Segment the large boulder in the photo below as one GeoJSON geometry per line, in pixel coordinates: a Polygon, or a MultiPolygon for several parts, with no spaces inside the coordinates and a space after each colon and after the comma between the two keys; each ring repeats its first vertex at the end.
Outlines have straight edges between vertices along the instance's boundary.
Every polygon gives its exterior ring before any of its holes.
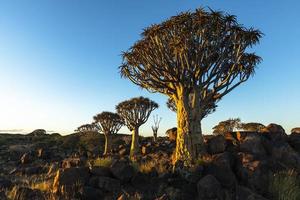
{"type": "Polygon", "coordinates": [[[99,177],[98,182],[98,186],[99,188],[104,190],[107,191],[117,193],[119,192],[121,188],[121,184],[119,180],[113,178],[107,177],[99,177]]]}
{"type": "Polygon", "coordinates": [[[70,168],[62,169],[58,170],[54,179],[53,186],[53,192],[55,193],[68,194],[69,192],[73,192],[73,191],[75,184],[82,185],[84,185],[88,180],[90,175],[89,174],[89,169],[86,167],[82,167],[78,168],[70,168]]]}
{"type": "Polygon", "coordinates": [[[300,134],[300,127],[296,127],[292,129],[291,132],[293,134],[300,134]]]}
{"type": "Polygon", "coordinates": [[[288,143],[283,142],[281,143],[275,143],[273,144],[272,153],[272,159],[283,164],[284,165],[289,168],[292,168],[300,170],[300,154],[295,151],[288,143]]]}
{"type": "Polygon", "coordinates": [[[124,182],[129,182],[136,173],[136,171],[133,166],[128,163],[124,161],[118,161],[114,163],[113,163],[111,167],[111,171],[114,177],[115,177],[121,181],[121,182],[126,183],[124,182]]]}
{"type": "Polygon", "coordinates": [[[212,162],[206,166],[205,167],[204,174],[209,174],[214,176],[220,182],[223,187],[229,188],[233,188],[237,182],[235,175],[230,167],[226,165],[224,165],[217,163],[212,162]]]}
{"type": "Polygon", "coordinates": [[[270,139],[274,141],[286,141],[287,139],[287,133],[286,135],[285,131],[282,126],[277,124],[272,123],[267,126],[268,127],[263,128],[261,132],[265,134],[266,134],[266,136],[270,139]]]}
{"type": "Polygon", "coordinates": [[[269,170],[270,168],[268,162],[264,160],[255,160],[255,156],[254,158],[251,154],[242,153],[238,153],[239,160],[238,158],[236,169],[235,171],[240,183],[247,186],[251,189],[261,194],[264,194],[268,192],[268,184],[270,173],[269,175],[269,170]]]}
{"type": "Polygon", "coordinates": [[[111,174],[110,168],[102,166],[94,166],[92,167],[91,167],[90,171],[92,175],[99,176],[105,176],[109,177],[113,174],[111,174]]]}
{"type": "Polygon", "coordinates": [[[199,181],[197,184],[197,188],[199,199],[200,200],[205,200],[222,199],[223,196],[221,184],[219,182],[214,176],[210,175],[206,175],[206,176],[199,180],[199,181]]]}
{"type": "Polygon", "coordinates": [[[214,137],[213,137],[209,140],[208,141],[208,152],[211,154],[216,154],[224,152],[226,147],[226,140],[223,135],[218,135],[214,137]]]}
{"type": "Polygon", "coordinates": [[[293,133],[289,135],[289,137],[288,141],[291,146],[299,153],[300,153],[300,134],[298,133],[293,132],[293,133]]]}
{"type": "Polygon", "coordinates": [[[260,156],[264,156],[266,155],[266,151],[263,145],[262,138],[260,135],[256,134],[250,134],[245,137],[245,139],[241,142],[240,147],[240,151],[260,156]]]}
{"type": "Polygon", "coordinates": [[[176,141],[177,135],[177,128],[175,127],[170,129],[169,128],[166,132],[166,136],[167,135],[170,141],[176,141]]]}
{"type": "Polygon", "coordinates": [[[91,200],[104,199],[104,192],[102,190],[92,187],[88,186],[84,186],[82,189],[81,194],[81,199],[87,200],[91,200]]]}

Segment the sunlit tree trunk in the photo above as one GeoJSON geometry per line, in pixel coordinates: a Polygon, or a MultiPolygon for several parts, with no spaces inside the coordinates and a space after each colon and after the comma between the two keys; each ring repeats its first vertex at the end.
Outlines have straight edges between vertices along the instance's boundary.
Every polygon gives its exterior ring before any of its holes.
{"type": "Polygon", "coordinates": [[[202,133],[201,126],[201,111],[199,99],[195,95],[193,98],[192,94],[188,93],[185,91],[180,91],[180,92],[176,101],[177,111],[177,138],[176,143],[175,162],[182,161],[185,166],[190,166],[204,149],[202,133]]]}
{"type": "Polygon", "coordinates": [[[157,140],[157,131],[153,131],[153,141],[156,142],[157,140]]]}
{"type": "Polygon", "coordinates": [[[112,147],[111,136],[110,134],[104,134],[105,136],[105,146],[104,155],[107,155],[111,153],[112,148],[110,147],[112,147]]]}
{"type": "Polygon", "coordinates": [[[132,139],[130,153],[130,157],[133,158],[140,153],[139,144],[139,127],[135,127],[132,131],[132,139]]]}

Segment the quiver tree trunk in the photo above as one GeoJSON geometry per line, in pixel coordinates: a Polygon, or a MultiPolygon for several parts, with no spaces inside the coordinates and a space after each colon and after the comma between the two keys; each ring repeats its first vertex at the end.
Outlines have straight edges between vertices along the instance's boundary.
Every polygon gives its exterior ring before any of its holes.
{"type": "Polygon", "coordinates": [[[111,153],[112,147],[112,140],[111,142],[112,138],[111,134],[104,134],[105,136],[105,146],[104,155],[107,155],[111,153]]]}
{"type": "Polygon", "coordinates": [[[199,99],[195,93],[182,93],[176,101],[177,111],[177,137],[176,142],[175,161],[175,165],[178,161],[182,162],[186,166],[192,165],[195,160],[204,149],[203,139],[202,135],[201,124],[202,117],[200,103],[199,99]]]}
{"type": "Polygon", "coordinates": [[[132,139],[130,151],[130,155],[131,159],[134,159],[139,153],[140,155],[139,142],[139,127],[135,127],[132,131],[132,139]]]}
{"type": "Polygon", "coordinates": [[[153,141],[156,142],[157,140],[157,131],[154,130],[153,133],[153,141]]]}

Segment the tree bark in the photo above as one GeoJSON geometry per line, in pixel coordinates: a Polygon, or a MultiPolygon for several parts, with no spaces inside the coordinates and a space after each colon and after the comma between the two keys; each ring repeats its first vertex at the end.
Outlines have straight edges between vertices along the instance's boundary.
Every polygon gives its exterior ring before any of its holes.
{"type": "Polygon", "coordinates": [[[140,153],[139,144],[139,127],[135,127],[132,131],[132,139],[130,153],[130,157],[131,159],[135,159],[136,156],[140,153]]]}
{"type": "Polygon", "coordinates": [[[107,155],[111,153],[111,144],[112,146],[111,141],[111,135],[109,134],[105,134],[105,146],[104,155],[107,155]]]}
{"type": "Polygon", "coordinates": [[[153,131],[153,141],[156,142],[157,140],[157,131],[153,131]]]}
{"type": "Polygon", "coordinates": [[[175,163],[182,162],[185,166],[189,166],[193,164],[195,160],[204,149],[202,132],[201,127],[201,114],[200,101],[198,97],[191,98],[190,93],[183,92],[179,93],[178,97],[176,101],[177,111],[177,135],[176,144],[175,159],[175,163]]]}

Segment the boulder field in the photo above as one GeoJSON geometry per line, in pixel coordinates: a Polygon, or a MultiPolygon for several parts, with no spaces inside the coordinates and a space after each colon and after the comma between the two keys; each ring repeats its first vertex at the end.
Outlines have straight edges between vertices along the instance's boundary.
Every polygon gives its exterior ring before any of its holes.
{"type": "Polygon", "coordinates": [[[0,134],[0,199],[68,199],[107,200],[114,199],[123,200],[127,199],[186,200],[218,200],[277,199],[276,194],[272,189],[275,180],[274,175],[282,173],[292,174],[298,180],[300,169],[300,135],[298,129],[293,129],[292,133],[288,135],[281,126],[272,123],[260,132],[233,132],[222,135],[204,135],[206,153],[197,159],[195,165],[190,168],[173,169],[172,162],[172,155],[175,148],[176,129],[167,132],[170,137],[159,137],[155,143],[150,137],[140,137],[141,154],[135,162],[130,161],[129,154],[131,135],[116,134],[113,140],[113,151],[110,156],[102,157],[104,142],[103,135],[96,133],[79,133],[63,136],[57,134],[49,135],[40,130],[34,134],[22,135],[0,134]]]}

